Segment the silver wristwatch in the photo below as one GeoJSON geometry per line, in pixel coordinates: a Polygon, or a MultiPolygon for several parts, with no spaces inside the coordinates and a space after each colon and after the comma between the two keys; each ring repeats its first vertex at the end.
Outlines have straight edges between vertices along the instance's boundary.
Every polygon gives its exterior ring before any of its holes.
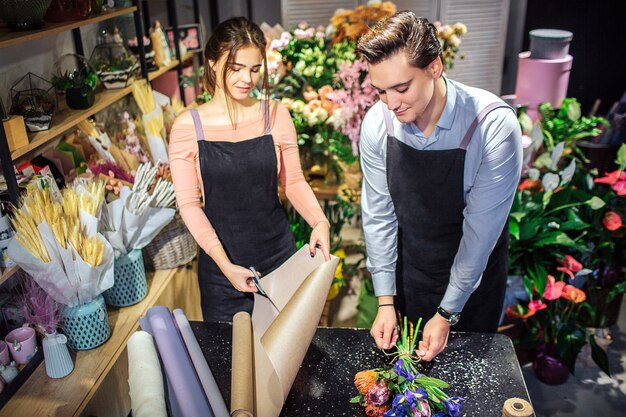
{"type": "Polygon", "coordinates": [[[446,321],[448,321],[451,326],[457,324],[460,319],[461,313],[459,312],[449,312],[440,306],[437,309],[437,313],[443,317],[446,321]]]}

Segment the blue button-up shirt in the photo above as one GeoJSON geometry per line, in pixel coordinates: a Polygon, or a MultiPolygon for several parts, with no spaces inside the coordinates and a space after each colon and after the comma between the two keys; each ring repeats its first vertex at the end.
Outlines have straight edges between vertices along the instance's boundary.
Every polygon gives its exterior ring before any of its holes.
{"type": "MultiPolygon", "coordinates": [[[[521,131],[514,112],[506,108],[497,108],[489,113],[477,127],[467,149],[464,171],[464,195],[466,206],[463,212],[463,235],[450,274],[450,281],[440,305],[448,311],[460,312],[474,290],[478,287],[489,257],[505,224],[520,176],[522,160],[521,131]]],[[[388,187],[386,173],[386,152],[387,136],[382,109],[386,105],[379,100],[367,113],[362,123],[360,144],[361,164],[363,175],[362,204],[363,223],[367,254],[367,267],[371,272],[376,296],[396,295],[397,220],[388,187]]],[[[489,92],[446,79],[446,104],[433,133],[428,137],[413,123],[401,123],[392,115],[394,135],[398,140],[418,150],[441,150],[458,148],[463,137],[480,110],[492,103],[501,101],[498,97],[489,92]]]]}

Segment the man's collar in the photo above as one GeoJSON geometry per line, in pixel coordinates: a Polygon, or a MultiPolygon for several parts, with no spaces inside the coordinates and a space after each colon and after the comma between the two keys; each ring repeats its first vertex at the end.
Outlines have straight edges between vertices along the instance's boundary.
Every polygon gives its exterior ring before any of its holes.
{"type": "Polygon", "coordinates": [[[457,92],[455,86],[444,77],[443,77],[446,84],[446,103],[443,111],[437,123],[437,126],[442,129],[450,130],[452,126],[454,119],[455,115],[457,92]]]}

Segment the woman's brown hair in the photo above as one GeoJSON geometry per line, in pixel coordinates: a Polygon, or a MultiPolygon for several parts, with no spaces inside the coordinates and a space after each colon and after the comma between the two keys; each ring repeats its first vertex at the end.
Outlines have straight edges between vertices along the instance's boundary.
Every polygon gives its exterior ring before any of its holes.
{"type": "MultiPolygon", "coordinates": [[[[268,97],[269,89],[266,50],[266,38],[258,25],[244,17],[235,17],[220,23],[206,43],[204,51],[204,72],[202,81],[204,87],[212,97],[215,92],[217,75],[210,65],[209,60],[216,62],[226,53],[227,56],[222,76],[222,85],[226,86],[228,76],[238,50],[244,47],[254,46],[258,48],[261,54],[263,63],[263,72],[261,90],[264,97],[268,97]]],[[[229,116],[234,127],[236,127],[236,111],[231,102],[233,98],[228,89],[224,88],[229,116]]]]}
{"type": "Polygon", "coordinates": [[[364,35],[359,40],[357,49],[361,56],[370,64],[377,64],[401,51],[406,53],[410,64],[415,67],[425,68],[442,53],[435,26],[425,18],[420,17],[409,11],[401,11],[378,22],[364,35]]]}

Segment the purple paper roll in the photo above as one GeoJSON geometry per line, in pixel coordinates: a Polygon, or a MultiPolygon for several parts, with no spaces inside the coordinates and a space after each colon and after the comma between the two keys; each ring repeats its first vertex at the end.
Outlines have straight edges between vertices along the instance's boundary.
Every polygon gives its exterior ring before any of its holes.
{"type": "Polygon", "coordinates": [[[168,308],[160,306],[156,306],[149,309],[145,318],[140,321],[142,328],[153,335],[166,373],[170,388],[169,397],[174,396],[176,403],[180,406],[180,410],[185,417],[210,417],[214,416],[202,389],[191,360],[168,308]]]}
{"type": "Polygon", "coordinates": [[[187,318],[181,309],[175,309],[173,312],[174,319],[177,325],[195,369],[211,408],[217,417],[229,417],[230,414],[225,404],[224,399],[219,389],[205,357],[200,347],[187,318]]]}

